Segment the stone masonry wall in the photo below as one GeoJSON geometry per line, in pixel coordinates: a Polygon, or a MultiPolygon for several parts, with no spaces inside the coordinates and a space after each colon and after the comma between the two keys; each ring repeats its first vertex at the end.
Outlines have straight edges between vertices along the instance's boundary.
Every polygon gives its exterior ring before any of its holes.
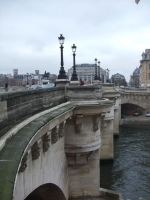
{"type": "MultiPolygon", "coordinates": [[[[33,115],[39,112],[55,106],[65,102],[64,91],[64,87],[59,87],[61,88],[53,88],[43,89],[23,91],[12,93],[1,94],[0,99],[0,123],[1,131],[4,129],[14,125],[28,117],[33,115]]],[[[0,137],[2,134],[0,131],[0,137]]]]}

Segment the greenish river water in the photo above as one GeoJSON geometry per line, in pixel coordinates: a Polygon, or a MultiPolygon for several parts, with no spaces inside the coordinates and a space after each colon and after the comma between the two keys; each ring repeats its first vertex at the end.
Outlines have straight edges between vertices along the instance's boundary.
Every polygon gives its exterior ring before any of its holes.
{"type": "Polygon", "coordinates": [[[114,139],[114,162],[110,164],[101,164],[100,172],[101,174],[100,184],[102,188],[113,190],[121,193],[124,200],[130,199],[131,200],[137,200],[141,197],[150,199],[150,128],[144,127],[120,127],[120,133],[119,138],[114,139]]]}

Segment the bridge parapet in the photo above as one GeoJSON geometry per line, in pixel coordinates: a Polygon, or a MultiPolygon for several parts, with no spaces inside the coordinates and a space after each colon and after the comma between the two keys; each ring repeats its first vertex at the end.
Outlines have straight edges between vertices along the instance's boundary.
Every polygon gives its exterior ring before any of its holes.
{"type": "Polygon", "coordinates": [[[4,94],[0,94],[0,126],[1,128],[0,133],[0,137],[6,132],[2,133],[2,130],[6,128],[9,129],[14,126],[14,125],[35,114],[42,111],[52,107],[56,106],[69,100],[75,100],[79,99],[80,100],[97,100],[102,98],[102,95],[101,86],[81,86],[76,87],[62,87],[52,88],[33,90],[14,92],[16,93],[10,92],[4,94]]]}
{"type": "MultiPolygon", "coordinates": [[[[47,109],[58,105],[65,102],[64,90],[64,86],[60,88],[52,88],[44,89],[32,90],[16,92],[15,93],[11,92],[6,93],[0,95],[0,123],[1,131],[6,128],[10,127],[10,128],[14,126],[14,124],[16,124],[29,117],[37,113],[47,109]]],[[[0,137],[2,134],[0,131],[0,137]]]]}

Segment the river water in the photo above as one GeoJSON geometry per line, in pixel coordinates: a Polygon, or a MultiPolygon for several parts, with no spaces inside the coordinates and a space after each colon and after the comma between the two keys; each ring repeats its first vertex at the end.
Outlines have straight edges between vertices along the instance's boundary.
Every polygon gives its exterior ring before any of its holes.
{"type": "Polygon", "coordinates": [[[114,139],[114,162],[107,164],[101,164],[100,172],[101,174],[100,185],[101,187],[122,193],[123,200],[127,200],[128,199],[133,200],[137,200],[141,197],[150,199],[150,128],[144,127],[120,127],[120,131],[119,138],[114,139]]]}

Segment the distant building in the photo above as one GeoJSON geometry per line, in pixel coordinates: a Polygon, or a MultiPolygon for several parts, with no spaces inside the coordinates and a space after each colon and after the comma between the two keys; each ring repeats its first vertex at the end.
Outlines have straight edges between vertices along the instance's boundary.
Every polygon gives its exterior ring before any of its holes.
{"type": "Polygon", "coordinates": [[[39,74],[39,70],[35,70],[35,74],[31,73],[32,74],[18,74],[18,69],[13,69],[13,76],[10,74],[0,74],[0,87],[4,87],[5,83],[7,82],[9,86],[23,86],[36,84],[40,84],[40,82],[42,75],[39,74]]]}
{"type": "MultiPolygon", "coordinates": [[[[86,79],[87,82],[92,84],[94,80],[95,76],[95,64],[90,64],[84,63],[86,64],[80,64],[76,65],[76,71],[78,78],[79,81],[81,79],[84,80],[86,79]]],[[[107,82],[106,81],[109,76],[109,74],[105,72],[107,71],[105,70],[100,67],[100,77],[103,82],[107,82]]],[[[68,68],[68,74],[67,74],[69,78],[70,81],[71,79],[71,77],[73,72],[73,68],[72,66],[69,70],[68,68]]],[[[97,74],[99,78],[99,76],[98,71],[97,69],[97,74]]]]}
{"type": "Polygon", "coordinates": [[[139,88],[140,86],[140,68],[136,68],[133,73],[134,74],[130,75],[130,79],[129,83],[131,87],[139,88]]]}
{"type": "Polygon", "coordinates": [[[140,83],[141,87],[145,87],[145,88],[150,86],[150,49],[145,49],[145,52],[142,53],[142,60],[140,60],[140,83]]]}
{"type": "MultiPolygon", "coordinates": [[[[57,75],[53,74],[49,74],[51,73],[44,71],[46,72],[42,75],[41,79],[44,80],[49,80],[50,83],[55,83],[56,79],[57,79],[57,75]]],[[[43,81],[42,80],[42,82],[43,82],[43,81]]]]}
{"type": "Polygon", "coordinates": [[[112,79],[112,83],[116,84],[114,85],[123,86],[127,86],[127,84],[126,80],[124,76],[118,73],[117,73],[113,75],[112,74],[111,81],[112,79]]]}

